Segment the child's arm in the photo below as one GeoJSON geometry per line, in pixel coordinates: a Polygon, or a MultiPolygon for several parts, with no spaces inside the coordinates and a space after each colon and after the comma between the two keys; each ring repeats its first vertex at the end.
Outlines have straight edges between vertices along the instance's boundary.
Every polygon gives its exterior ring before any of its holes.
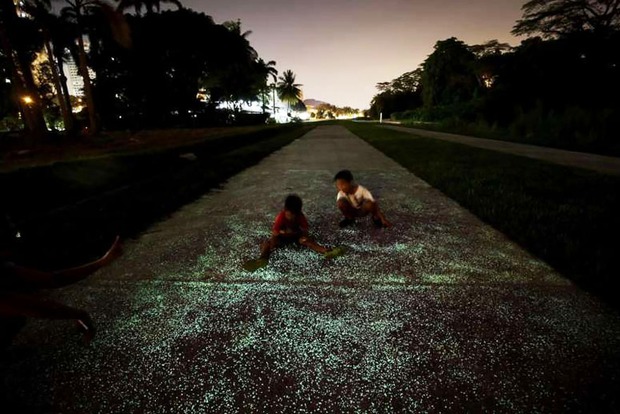
{"type": "Polygon", "coordinates": [[[65,286],[76,282],[85,278],[98,269],[106,265],[120,255],[120,240],[118,236],[108,251],[100,258],[84,265],[52,272],[48,272],[15,264],[11,264],[7,266],[12,275],[27,283],[33,284],[41,288],[52,288],[65,286]]]}
{"type": "Polygon", "coordinates": [[[272,228],[272,236],[276,236],[285,233],[284,224],[284,212],[280,212],[274,221],[274,224],[272,228]]]}
{"type": "Polygon", "coordinates": [[[371,202],[375,202],[375,200],[370,191],[364,187],[362,187],[362,200],[366,200],[371,202]]]}

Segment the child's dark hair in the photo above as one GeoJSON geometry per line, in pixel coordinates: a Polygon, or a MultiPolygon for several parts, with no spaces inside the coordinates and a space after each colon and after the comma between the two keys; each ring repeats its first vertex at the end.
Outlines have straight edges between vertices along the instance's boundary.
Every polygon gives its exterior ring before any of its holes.
{"type": "Polygon", "coordinates": [[[302,201],[300,197],[295,194],[289,194],[285,200],[285,206],[284,204],[285,209],[295,214],[300,214],[302,209],[302,201]]]}
{"type": "Polygon", "coordinates": [[[352,182],[353,180],[353,176],[350,170],[341,170],[335,175],[334,180],[335,181],[339,179],[340,179],[344,180],[348,182],[352,182]]]}

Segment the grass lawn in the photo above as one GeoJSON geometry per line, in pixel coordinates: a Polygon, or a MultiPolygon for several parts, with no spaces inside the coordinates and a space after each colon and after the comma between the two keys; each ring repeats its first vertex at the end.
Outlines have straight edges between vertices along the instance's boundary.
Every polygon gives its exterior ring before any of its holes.
{"type": "Polygon", "coordinates": [[[6,134],[0,137],[0,172],[5,172],[23,168],[27,168],[52,164],[57,162],[82,160],[122,154],[135,154],[136,152],[155,151],[203,143],[209,140],[218,140],[222,138],[240,136],[267,129],[277,129],[278,125],[267,126],[225,127],[193,129],[180,129],[146,130],[136,132],[122,131],[105,132],[95,137],[82,137],[68,138],[61,135],[52,135],[34,144],[28,144],[24,138],[17,135],[6,134]]]}
{"type": "Polygon", "coordinates": [[[406,133],[380,128],[369,124],[347,123],[347,128],[457,202],[583,287],[596,292],[617,306],[620,301],[619,287],[620,265],[617,258],[620,251],[620,178],[525,158],[448,142],[419,137],[406,133]]]}
{"type": "Polygon", "coordinates": [[[287,125],[247,129],[236,128],[205,135],[205,131],[190,131],[183,137],[173,131],[150,132],[151,139],[143,138],[144,142],[155,142],[152,146],[144,145],[139,149],[104,145],[97,151],[84,152],[76,151],[77,160],[51,163],[45,161],[42,166],[18,169],[0,173],[0,185],[7,197],[3,197],[2,209],[6,210],[21,231],[24,256],[23,261],[40,267],[53,268],[79,263],[102,252],[115,233],[130,238],[185,204],[191,202],[230,177],[248,167],[312,129],[310,125],[287,125]]]}
{"type": "Polygon", "coordinates": [[[463,123],[455,124],[435,122],[420,122],[408,120],[404,120],[398,125],[404,127],[434,131],[502,141],[567,150],[610,156],[620,156],[620,146],[616,143],[608,143],[595,145],[586,141],[579,143],[569,143],[556,139],[545,138],[544,135],[529,135],[524,133],[520,133],[515,137],[515,133],[505,129],[493,128],[483,124],[471,124],[463,123]]]}

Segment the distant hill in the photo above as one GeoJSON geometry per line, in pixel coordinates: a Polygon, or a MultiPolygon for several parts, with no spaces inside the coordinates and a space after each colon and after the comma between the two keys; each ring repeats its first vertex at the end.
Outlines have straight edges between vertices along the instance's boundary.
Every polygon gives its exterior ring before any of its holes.
{"type": "Polygon", "coordinates": [[[328,104],[328,103],[318,100],[314,99],[306,99],[303,101],[306,106],[318,107],[316,106],[328,104]]]}

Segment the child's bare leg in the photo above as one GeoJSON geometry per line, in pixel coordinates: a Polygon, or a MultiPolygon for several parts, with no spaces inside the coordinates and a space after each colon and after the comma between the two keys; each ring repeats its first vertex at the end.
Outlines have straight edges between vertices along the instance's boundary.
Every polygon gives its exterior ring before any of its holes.
{"type": "Polygon", "coordinates": [[[48,299],[42,299],[35,296],[24,294],[9,294],[0,298],[0,316],[11,317],[29,317],[45,319],[72,319],[77,321],[84,333],[86,341],[90,342],[94,335],[95,329],[89,314],[85,311],[80,309],[70,307],[48,299]]]}
{"type": "Polygon", "coordinates": [[[273,235],[268,239],[261,243],[261,251],[260,258],[267,259],[270,257],[271,252],[277,248],[278,244],[278,237],[277,235],[273,235]]]}
{"type": "Polygon", "coordinates": [[[383,213],[379,208],[377,205],[377,207],[376,214],[379,219],[385,228],[386,227],[391,227],[392,225],[385,217],[383,213]]]}
{"type": "Polygon", "coordinates": [[[303,246],[307,247],[311,249],[316,252],[323,254],[330,250],[323,246],[322,246],[315,242],[312,238],[307,236],[304,236],[299,239],[299,243],[303,246]]]}
{"type": "Polygon", "coordinates": [[[380,221],[383,226],[388,227],[392,225],[385,217],[376,202],[366,201],[362,206],[362,210],[367,213],[371,214],[373,221],[380,221]]]}
{"type": "Polygon", "coordinates": [[[337,204],[339,209],[342,213],[346,219],[352,220],[356,218],[357,216],[357,212],[355,208],[351,205],[349,201],[343,198],[338,200],[337,204]]]}

